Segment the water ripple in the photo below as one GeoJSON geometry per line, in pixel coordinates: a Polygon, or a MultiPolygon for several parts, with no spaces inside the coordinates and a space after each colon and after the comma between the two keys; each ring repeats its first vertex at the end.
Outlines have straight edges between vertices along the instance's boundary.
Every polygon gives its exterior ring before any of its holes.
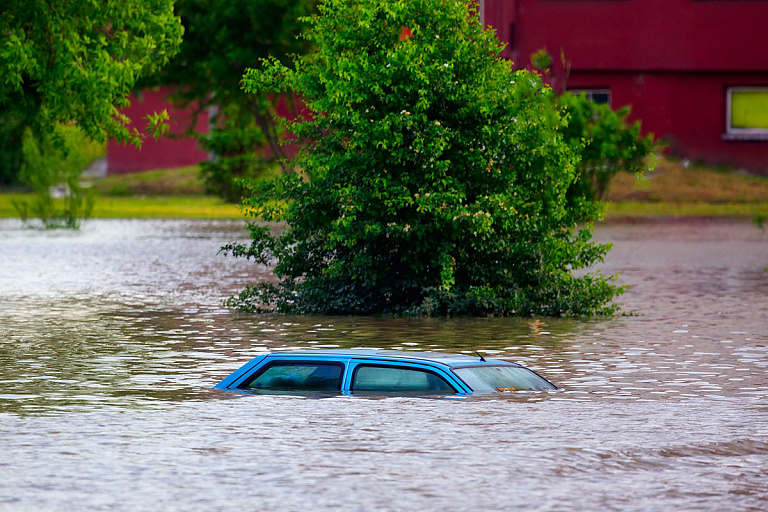
{"type": "Polygon", "coordinates": [[[4,510],[200,510],[236,508],[347,510],[474,509],[530,508],[540,510],[584,509],[639,510],[763,510],[768,508],[768,407],[768,337],[764,320],[768,317],[768,238],[748,223],[731,221],[659,222],[599,226],[597,236],[616,245],[602,269],[630,286],[623,305],[641,315],[600,319],[413,319],[328,317],[242,316],[222,307],[222,300],[252,281],[270,278],[266,268],[215,255],[222,244],[246,237],[241,223],[225,221],[91,221],[81,233],[23,231],[14,222],[0,220],[0,433],[4,441],[0,465],[0,507],[4,510]],[[563,392],[448,399],[242,396],[210,389],[214,383],[252,357],[275,349],[374,347],[484,354],[525,363],[565,388],[563,392]]]}

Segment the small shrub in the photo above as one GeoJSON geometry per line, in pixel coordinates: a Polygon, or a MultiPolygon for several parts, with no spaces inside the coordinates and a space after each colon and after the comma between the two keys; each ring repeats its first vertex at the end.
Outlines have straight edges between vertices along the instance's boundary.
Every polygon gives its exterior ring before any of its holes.
{"type": "Polygon", "coordinates": [[[581,196],[590,201],[601,201],[608,191],[611,181],[617,173],[623,171],[640,175],[648,168],[648,161],[655,148],[653,135],[640,135],[640,122],[628,123],[627,118],[631,109],[626,106],[614,111],[608,104],[600,104],[589,100],[584,93],[578,94],[566,93],[558,97],[558,102],[567,120],[560,130],[565,140],[581,157],[576,179],[570,187],[568,197],[572,201],[581,196]]]}
{"type": "Polygon", "coordinates": [[[24,160],[20,175],[20,180],[34,190],[34,198],[30,201],[18,201],[14,203],[20,217],[26,224],[31,225],[31,218],[37,218],[46,229],[59,228],[78,229],[82,220],[88,218],[93,207],[93,196],[80,182],[83,169],[94,160],[103,155],[104,146],[89,139],[82,130],[74,126],[60,126],[41,140],[36,139],[31,131],[27,130],[23,138],[22,149],[24,160]]]}
{"type": "Polygon", "coordinates": [[[239,203],[246,193],[241,180],[259,177],[270,167],[269,159],[264,158],[265,137],[262,130],[251,119],[241,123],[233,116],[222,121],[208,133],[199,136],[200,145],[212,155],[209,161],[201,162],[200,167],[206,193],[216,195],[231,203],[239,203]]]}

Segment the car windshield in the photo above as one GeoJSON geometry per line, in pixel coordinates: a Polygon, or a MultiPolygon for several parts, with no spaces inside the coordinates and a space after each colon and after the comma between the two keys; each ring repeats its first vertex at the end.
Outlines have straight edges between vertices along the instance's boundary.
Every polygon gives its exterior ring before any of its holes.
{"type": "Polygon", "coordinates": [[[556,390],[557,387],[527,368],[512,366],[476,366],[453,369],[453,371],[475,391],[506,391],[529,390],[556,390]]]}

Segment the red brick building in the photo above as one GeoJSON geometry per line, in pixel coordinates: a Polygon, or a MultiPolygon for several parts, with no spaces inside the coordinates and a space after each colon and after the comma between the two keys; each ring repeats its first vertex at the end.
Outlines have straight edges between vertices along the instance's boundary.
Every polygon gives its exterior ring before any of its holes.
{"type": "Polygon", "coordinates": [[[609,102],[615,108],[628,104],[632,105],[633,118],[641,120],[643,129],[667,140],[674,154],[696,161],[737,166],[768,175],[768,0],[480,0],[482,20],[496,29],[498,38],[508,45],[503,55],[515,62],[516,67],[530,67],[530,54],[543,47],[552,57],[551,84],[557,90],[585,90],[609,102]],[[561,50],[565,57],[565,70],[561,60],[561,50]]]}

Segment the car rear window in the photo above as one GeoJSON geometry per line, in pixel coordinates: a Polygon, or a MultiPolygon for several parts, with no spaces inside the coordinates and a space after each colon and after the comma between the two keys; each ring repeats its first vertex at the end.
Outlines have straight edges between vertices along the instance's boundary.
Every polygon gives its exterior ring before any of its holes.
{"type": "Polygon", "coordinates": [[[253,379],[244,385],[243,389],[262,390],[320,391],[339,391],[343,372],[343,366],[338,363],[311,363],[279,362],[270,364],[253,379]]]}
{"type": "Polygon", "coordinates": [[[439,394],[446,393],[455,393],[456,391],[445,379],[433,372],[419,369],[388,366],[359,365],[354,374],[351,388],[352,392],[398,392],[435,393],[439,394]]]}
{"type": "Polygon", "coordinates": [[[512,366],[477,366],[473,367],[455,368],[454,372],[475,391],[505,391],[528,390],[556,390],[557,387],[527,368],[512,366]]]}

